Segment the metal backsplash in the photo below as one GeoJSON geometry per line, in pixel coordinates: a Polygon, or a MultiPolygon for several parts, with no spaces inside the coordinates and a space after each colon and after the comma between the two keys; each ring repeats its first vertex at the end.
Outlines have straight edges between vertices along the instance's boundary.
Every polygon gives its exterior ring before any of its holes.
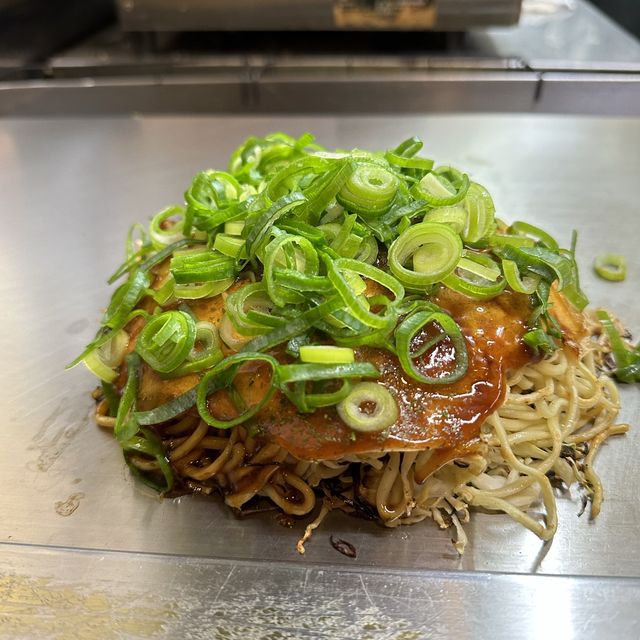
{"type": "Polygon", "coordinates": [[[307,30],[320,31],[343,30],[423,30],[460,31],[479,26],[510,25],[518,22],[522,0],[117,0],[122,28],[129,31],[232,31],[307,30]]]}

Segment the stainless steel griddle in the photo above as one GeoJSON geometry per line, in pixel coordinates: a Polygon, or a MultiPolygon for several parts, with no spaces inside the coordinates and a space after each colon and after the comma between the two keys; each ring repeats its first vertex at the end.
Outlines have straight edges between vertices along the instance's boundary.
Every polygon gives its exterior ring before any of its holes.
{"type": "Polygon", "coordinates": [[[572,228],[579,229],[578,257],[591,303],[613,308],[637,336],[640,326],[637,180],[640,169],[640,120],[541,116],[381,117],[137,117],[0,121],[0,327],[2,435],[0,462],[0,638],[327,638],[414,639],[455,633],[457,638],[634,637],[639,636],[640,562],[638,479],[640,452],[640,391],[623,387],[621,419],[636,425],[626,437],[612,439],[599,454],[597,464],[606,491],[603,512],[595,523],[579,516],[578,496],[559,498],[560,531],[548,546],[505,516],[476,514],[468,531],[471,542],[462,559],[454,552],[447,533],[429,522],[393,530],[333,513],[309,543],[303,558],[294,549],[303,527],[283,528],[270,513],[238,519],[216,500],[192,497],[164,501],[132,480],[111,434],[93,425],[92,376],[81,367],[65,372],[64,367],[91,338],[110,294],[104,279],[122,258],[125,230],[171,202],[179,202],[192,176],[203,167],[223,167],[231,150],[249,134],[313,131],[326,146],[387,148],[410,134],[424,138],[426,155],[462,167],[490,189],[502,217],[539,223],[568,245],[572,228]],[[606,252],[624,252],[630,265],[627,281],[613,284],[597,280],[590,268],[593,255],[606,252]],[[355,561],[338,554],[329,543],[330,533],[350,541],[359,551],[355,561]]]}

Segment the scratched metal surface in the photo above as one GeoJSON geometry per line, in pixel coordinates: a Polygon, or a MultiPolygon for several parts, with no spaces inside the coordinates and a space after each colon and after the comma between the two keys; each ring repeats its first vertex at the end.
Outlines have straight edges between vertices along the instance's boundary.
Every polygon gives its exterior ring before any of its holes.
{"type": "MultiPolygon", "coordinates": [[[[572,228],[580,228],[579,260],[583,268],[583,283],[594,304],[614,308],[636,335],[640,331],[637,180],[640,168],[640,120],[526,116],[433,116],[374,118],[243,118],[239,117],[167,118],[133,117],[113,119],[0,121],[0,352],[2,356],[0,478],[0,575],[13,570],[28,578],[47,577],[86,584],[108,578],[113,592],[129,573],[131,590],[141,594],[166,578],[173,580],[167,592],[202,588],[197,601],[203,604],[217,586],[224,603],[248,582],[257,602],[283,613],[273,602],[273,589],[299,582],[308,566],[317,584],[327,584],[327,615],[352,620],[361,600],[348,597],[357,576],[373,584],[375,605],[416,623],[444,601],[451,602],[450,614],[459,615],[460,602],[473,597],[491,609],[484,585],[513,600],[513,591],[530,585],[543,601],[526,599],[522,606],[532,610],[566,593],[561,602],[576,608],[583,592],[593,599],[593,581],[531,578],[530,573],[607,577],[640,577],[639,506],[637,498],[637,457],[640,452],[640,430],[606,444],[597,461],[606,491],[602,514],[594,524],[578,516],[578,499],[559,499],[560,530],[552,544],[546,546],[506,517],[477,514],[468,530],[471,542],[462,559],[453,552],[447,534],[429,523],[393,530],[334,514],[314,536],[303,559],[293,549],[301,528],[283,529],[270,514],[238,520],[214,500],[192,498],[161,501],[132,480],[110,435],[91,422],[93,378],[81,368],[66,372],[63,368],[91,337],[109,295],[104,278],[121,259],[125,230],[136,220],[143,221],[166,204],[178,200],[193,174],[202,167],[223,165],[230,151],[248,134],[284,129],[296,134],[311,129],[326,146],[386,147],[413,133],[425,138],[427,155],[463,167],[492,191],[501,217],[537,222],[567,242],[572,228]],[[591,255],[613,250],[627,254],[630,275],[624,284],[598,282],[589,269],[591,255]],[[405,603],[401,594],[415,583],[435,600],[420,613],[405,603]],[[350,540],[359,550],[357,561],[335,553],[327,541],[331,533],[350,540]],[[240,562],[231,592],[222,585],[231,562],[240,562]],[[345,589],[343,607],[329,600],[345,589]],[[513,575],[494,579],[483,572],[507,572],[513,575]],[[388,601],[387,584],[399,589],[388,601]]],[[[640,425],[640,392],[622,389],[622,420],[640,425]]],[[[638,596],[636,582],[603,581],[612,599],[619,590],[638,596]]],[[[241,625],[242,609],[237,610],[232,624],[241,625]]],[[[325,637],[356,637],[353,632],[325,637]]]]}
{"type": "Polygon", "coordinates": [[[15,566],[0,576],[0,637],[14,640],[51,639],[113,640],[135,638],[201,640],[416,640],[443,638],[462,640],[538,640],[542,638],[621,639],[638,637],[637,603],[640,599],[640,581],[624,578],[580,578],[453,572],[405,572],[401,574],[377,569],[364,572],[297,565],[274,565],[267,572],[259,563],[193,558],[171,558],[128,553],[104,554],[42,549],[11,550],[2,555],[15,566]]]}

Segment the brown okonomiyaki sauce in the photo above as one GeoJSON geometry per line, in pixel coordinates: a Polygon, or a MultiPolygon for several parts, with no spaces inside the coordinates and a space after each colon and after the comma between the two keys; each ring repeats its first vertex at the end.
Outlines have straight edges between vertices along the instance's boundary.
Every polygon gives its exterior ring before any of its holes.
{"type": "MultiPolygon", "coordinates": [[[[389,389],[397,400],[400,414],[396,423],[381,433],[353,435],[353,431],[344,424],[333,407],[320,409],[311,414],[300,414],[284,395],[277,392],[253,420],[258,432],[269,441],[275,442],[300,459],[313,460],[335,459],[360,453],[400,450],[434,448],[448,450],[454,457],[468,452],[470,443],[477,443],[480,426],[485,418],[499,406],[504,395],[505,373],[511,369],[517,369],[533,359],[533,355],[520,339],[527,329],[525,323],[531,311],[527,297],[508,292],[491,301],[478,302],[444,289],[433,301],[453,315],[460,326],[467,343],[469,366],[466,375],[456,383],[444,385],[430,385],[417,382],[405,374],[396,356],[383,349],[361,347],[356,349],[356,360],[372,362],[381,373],[377,381],[389,389]]],[[[257,365],[243,369],[236,378],[236,388],[249,405],[261,398],[270,386],[270,371],[269,366],[257,365]]],[[[444,339],[418,360],[417,366],[430,376],[437,376],[450,371],[455,353],[449,339],[444,339]]],[[[226,392],[219,392],[209,397],[209,410],[220,419],[228,419],[237,414],[226,392]]]]}
{"type": "MultiPolygon", "coordinates": [[[[309,414],[301,414],[280,391],[276,391],[268,403],[246,426],[253,428],[260,439],[277,444],[301,460],[326,460],[366,453],[405,450],[437,449],[423,473],[427,475],[449,460],[473,452],[479,444],[480,427],[486,418],[499,407],[504,397],[506,373],[536,359],[522,340],[531,309],[529,296],[507,291],[489,301],[474,300],[443,287],[430,299],[450,314],[459,325],[466,341],[469,363],[466,375],[454,384],[428,385],[415,381],[404,372],[396,356],[383,349],[361,347],[356,349],[356,360],[372,362],[381,373],[377,381],[389,389],[398,401],[399,417],[394,425],[380,433],[370,434],[354,433],[340,419],[334,407],[319,409],[309,414]]],[[[138,398],[138,410],[151,410],[196,386],[200,377],[195,374],[173,379],[163,379],[143,363],[138,398]]],[[[239,370],[234,386],[249,407],[264,397],[271,384],[271,369],[263,363],[248,363],[239,370]]],[[[454,350],[448,337],[436,345],[417,361],[418,367],[430,376],[439,376],[451,370],[454,350]]],[[[198,318],[219,325],[224,312],[224,301],[222,296],[190,302],[191,309],[198,318]]],[[[210,394],[208,403],[210,412],[219,419],[230,419],[239,415],[226,390],[210,394]]],[[[566,344],[577,344],[582,332],[578,330],[578,317],[559,318],[561,324],[574,339],[566,344]]],[[[133,349],[142,323],[134,321],[128,328],[131,336],[129,350],[133,349]]],[[[270,352],[283,362],[289,359],[280,349],[270,352]]],[[[413,346],[417,348],[428,335],[418,335],[413,346]]],[[[124,384],[124,371],[119,381],[124,384]]],[[[157,277],[155,287],[162,282],[157,277]]],[[[239,281],[233,288],[243,285],[239,281]]]]}

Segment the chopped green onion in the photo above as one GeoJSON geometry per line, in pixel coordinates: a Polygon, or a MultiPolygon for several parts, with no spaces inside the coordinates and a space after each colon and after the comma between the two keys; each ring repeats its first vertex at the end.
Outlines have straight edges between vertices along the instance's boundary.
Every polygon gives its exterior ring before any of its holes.
{"type": "Polygon", "coordinates": [[[270,199],[274,201],[292,191],[300,188],[300,182],[303,177],[311,174],[316,175],[324,173],[330,166],[330,162],[323,158],[316,156],[307,156],[285,165],[272,177],[268,184],[266,192],[270,199]]]}
{"type": "Polygon", "coordinates": [[[434,207],[453,205],[461,201],[465,196],[469,188],[469,179],[467,175],[456,173],[455,182],[450,181],[446,172],[442,174],[432,172],[426,174],[419,183],[414,186],[411,191],[414,196],[424,200],[434,207]]]}
{"type": "Polygon", "coordinates": [[[102,384],[103,396],[107,403],[108,407],[109,417],[116,417],[118,410],[120,401],[120,397],[115,389],[114,385],[103,381],[102,384]]]}
{"type": "Polygon", "coordinates": [[[535,275],[528,277],[521,278],[517,264],[512,260],[503,259],[502,262],[503,273],[509,287],[516,292],[530,295],[534,293],[538,287],[540,280],[540,276],[535,275]]]}
{"type": "Polygon", "coordinates": [[[140,425],[153,425],[162,423],[177,417],[193,407],[196,402],[196,389],[195,387],[162,405],[146,411],[135,412],[135,418],[140,425]]]}
{"type": "Polygon", "coordinates": [[[596,315],[602,326],[605,330],[608,336],[616,366],[614,374],[619,381],[626,383],[640,382],[640,343],[634,348],[628,348],[621,336],[615,327],[611,318],[607,312],[603,310],[597,310],[596,315]]]}
{"type": "Polygon", "coordinates": [[[550,250],[540,246],[528,247],[518,247],[511,245],[506,245],[494,248],[494,253],[504,260],[511,260],[516,264],[521,273],[529,272],[538,276],[549,284],[557,280],[559,289],[574,307],[581,311],[589,301],[580,289],[575,260],[572,256],[550,250]]]}
{"type": "Polygon", "coordinates": [[[553,251],[559,250],[559,246],[556,240],[550,235],[540,228],[528,223],[520,221],[516,221],[511,226],[509,230],[517,234],[532,237],[538,241],[545,247],[553,251]]]}
{"type": "Polygon", "coordinates": [[[353,258],[358,251],[363,240],[362,236],[355,232],[355,228],[357,221],[357,215],[346,215],[342,226],[335,223],[326,226],[331,227],[330,234],[337,226],[337,232],[331,242],[330,246],[333,251],[340,256],[348,258],[353,258]]]}
{"type": "Polygon", "coordinates": [[[136,344],[136,351],[152,369],[161,373],[169,373],[175,370],[184,362],[194,345],[196,337],[196,326],[194,320],[189,314],[182,311],[167,311],[151,318],[146,324],[138,337],[136,344]]]}
{"type": "Polygon", "coordinates": [[[350,379],[366,377],[378,377],[380,372],[370,363],[362,362],[360,363],[330,364],[303,364],[281,365],[276,372],[279,387],[286,396],[297,408],[301,413],[311,412],[319,407],[334,405],[346,398],[351,389],[350,379]],[[307,388],[310,385],[314,387],[332,382],[341,382],[340,387],[335,391],[322,391],[313,390],[309,392],[307,388]]]}
{"type": "Polygon", "coordinates": [[[158,305],[163,306],[169,304],[170,301],[175,300],[175,281],[172,275],[169,273],[162,285],[156,289],[149,289],[147,292],[154,300],[158,305]]]}
{"type": "Polygon", "coordinates": [[[159,491],[169,491],[173,485],[173,474],[160,441],[157,436],[150,431],[141,427],[135,412],[140,375],[140,358],[135,352],[128,355],[126,359],[128,370],[127,380],[118,406],[114,431],[114,436],[123,449],[124,456],[133,473],[139,475],[144,482],[151,485],[159,491]],[[143,454],[155,459],[164,478],[164,484],[159,484],[147,475],[142,474],[132,462],[131,458],[132,454],[143,454]]]}
{"type": "MultiPolygon", "coordinates": [[[[468,367],[468,356],[464,338],[456,322],[447,314],[440,312],[426,310],[417,312],[405,318],[395,331],[395,339],[398,358],[405,372],[414,379],[426,384],[447,384],[455,382],[466,374],[468,367]],[[413,360],[424,353],[424,349],[417,352],[412,352],[412,342],[423,329],[431,325],[435,325],[449,338],[455,351],[455,361],[452,371],[438,372],[433,376],[426,375],[416,367],[413,360]]],[[[432,346],[440,341],[437,337],[429,346],[432,346]]]]}
{"type": "Polygon", "coordinates": [[[623,281],[626,277],[627,270],[624,256],[617,254],[604,254],[604,255],[596,257],[594,261],[594,269],[598,276],[609,281],[623,281]]]}
{"type": "Polygon", "coordinates": [[[552,336],[548,335],[543,329],[539,328],[524,334],[523,341],[536,352],[541,351],[545,353],[552,353],[557,347],[557,346],[552,336]]]}
{"type": "Polygon", "coordinates": [[[388,151],[385,155],[386,160],[392,165],[401,169],[408,169],[417,170],[425,172],[430,171],[434,165],[434,161],[430,159],[410,157],[412,158],[402,156],[392,152],[388,151]]]}
{"type": "Polygon", "coordinates": [[[302,386],[295,391],[297,392],[293,394],[285,392],[304,412],[311,412],[318,408],[325,407],[334,406],[346,398],[351,391],[352,387],[351,381],[347,379],[342,379],[340,387],[336,391],[330,392],[318,392],[308,393],[303,387],[305,383],[298,383],[302,386]]]}
{"type": "Polygon", "coordinates": [[[125,459],[133,474],[139,477],[146,484],[158,491],[162,493],[169,492],[172,488],[174,483],[173,472],[167,458],[161,442],[157,435],[148,429],[140,428],[138,435],[133,436],[127,440],[120,442],[124,455],[125,459]],[[164,479],[164,483],[158,483],[153,478],[139,470],[132,460],[133,454],[137,455],[142,454],[154,458],[164,479]]]}
{"type": "Polygon", "coordinates": [[[378,243],[374,236],[368,236],[363,240],[357,253],[354,258],[358,261],[368,264],[374,264],[378,256],[378,243]]]}
{"type": "Polygon", "coordinates": [[[151,250],[147,230],[144,226],[138,223],[134,223],[128,230],[125,246],[125,254],[128,260],[131,259],[139,261],[141,257],[151,250]],[[136,239],[136,233],[140,236],[136,239]]]}
{"type": "Polygon", "coordinates": [[[88,354],[84,359],[84,363],[92,373],[105,382],[110,383],[116,379],[117,375],[117,369],[123,361],[129,341],[129,335],[123,330],[118,330],[113,332],[108,341],[88,354]]]}
{"type": "Polygon", "coordinates": [[[107,366],[102,360],[99,355],[99,349],[97,349],[92,351],[85,357],[83,361],[88,370],[101,380],[108,383],[112,382],[117,378],[118,374],[116,370],[107,366]]]}
{"type": "Polygon", "coordinates": [[[379,432],[391,426],[397,421],[399,414],[397,402],[389,390],[380,384],[373,382],[361,382],[353,387],[349,395],[336,406],[339,415],[345,424],[355,431],[364,433],[379,432]]]}
{"type": "Polygon", "coordinates": [[[408,288],[415,290],[424,291],[426,287],[440,281],[454,270],[462,254],[463,245],[459,235],[445,224],[428,222],[413,225],[400,235],[391,245],[388,255],[388,264],[393,275],[408,288]],[[413,270],[409,269],[406,265],[410,258],[413,260],[413,270]]]}
{"type": "Polygon", "coordinates": [[[462,204],[468,213],[468,216],[463,234],[464,241],[472,245],[476,245],[492,234],[495,229],[495,206],[491,197],[487,190],[480,184],[472,182],[469,186],[466,196],[462,204]]]}
{"type": "Polygon", "coordinates": [[[245,227],[247,255],[251,258],[255,255],[262,242],[268,235],[272,226],[276,223],[278,219],[301,205],[306,201],[306,197],[301,193],[296,192],[283,196],[276,201],[272,206],[265,211],[252,223],[250,227],[245,227]]]}
{"type": "Polygon", "coordinates": [[[153,217],[149,226],[149,234],[153,244],[154,248],[158,250],[183,238],[183,231],[185,211],[183,207],[173,205],[162,210],[153,217]]]}
{"type": "Polygon", "coordinates": [[[341,364],[354,362],[355,358],[353,349],[328,345],[305,345],[299,347],[299,356],[302,362],[308,363],[329,364],[341,364]]]}
{"type": "Polygon", "coordinates": [[[313,182],[309,188],[305,190],[305,195],[307,200],[296,212],[298,218],[303,221],[310,224],[316,224],[319,220],[323,212],[336,197],[338,193],[355,169],[355,164],[349,160],[337,162],[335,168],[327,173],[326,175],[313,182]]]}
{"type": "Polygon", "coordinates": [[[343,258],[334,261],[323,254],[328,276],[333,285],[354,318],[369,327],[377,329],[388,327],[391,323],[395,324],[394,306],[404,297],[404,287],[393,278],[375,267],[354,260],[343,258]],[[349,272],[362,275],[380,284],[391,291],[394,297],[393,305],[387,307],[388,314],[380,315],[370,311],[369,304],[355,293],[349,282],[349,272]]]}
{"type": "Polygon", "coordinates": [[[324,235],[319,229],[302,221],[293,219],[293,220],[288,219],[278,221],[278,228],[293,235],[301,236],[302,237],[316,245],[319,244],[324,244],[324,235]]]}
{"type": "Polygon", "coordinates": [[[137,397],[140,374],[140,358],[137,353],[133,352],[126,357],[127,373],[127,379],[120,400],[114,430],[114,435],[119,442],[123,442],[135,436],[139,429],[139,425],[135,417],[135,408],[137,397]]]}
{"type": "Polygon", "coordinates": [[[236,264],[234,259],[215,251],[207,249],[198,249],[175,252],[170,264],[170,270],[176,283],[180,285],[224,280],[236,276],[236,264]]]}
{"type": "Polygon", "coordinates": [[[226,429],[241,424],[255,415],[270,399],[274,392],[276,387],[272,385],[258,403],[248,408],[238,416],[229,420],[222,420],[215,417],[210,413],[208,406],[208,396],[211,391],[211,385],[217,389],[226,389],[230,388],[240,365],[246,362],[265,362],[271,367],[273,377],[277,375],[279,364],[277,360],[268,354],[246,352],[231,355],[216,365],[205,374],[198,385],[196,397],[196,402],[200,416],[208,424],[220,429],[226,429]]]}
{"type": "Polygon", "coordinates": [[[412,157],[416,154],[423,148],[423,143],[418,137],[412,137],[405,140],[398,145],[393,151],[394,154],[399,156],[406,157],[412,157]]]}
{"type": "Polygon", "coordinates": [[[240,237],[223,233],[221,234],[217,234],[214,241],[213,249],[226,256],[233,258],[246,258],[246,254],[244,253],[245,241],[240,237]]]}
{"type": "Polygon", "coordinates": [[[237,221],[235,222],[226,222],[224,226],[224,233],[233,236],[241,236],[245,226],[245,222],[241,221],[237,221]]]}
{"type": "Polygon", "coordinates": [[[175,283],[173,291],[176,298],[189,300],[213,297],[227,290],[234,282],[235,278],[227,278],[222,280],[200,283],[185,284],[179,285],[175,283]]]}
{"type": "Polygon", "coordinates": [[[366,362],[353,362],[355,363],[335,364],[303,364],[281,365],[277,368],[277,375],[278,383],[282,385],[300,382],[327,380],[343,378],[379,377],[379,372],[373,364],[366,362]]]}
{"type": "Polygon", "coordinates": [[[122,285],[116,290],[106,311],[102,322],[103,326],[108,327],[115,330],[124,326],[123,322],[129,315],[145,294],[150,283],[150,277],[146,271],[139,270],[133,273],[128,281],[122,285]]]}
{"type": "Polygon", "coordinates": [[[281,307],[289,303],[303,302],[304,298],[297,292],[290,290],[286,290],[278,286],[275,277],[280,268],[296,270],[307,275],[313,276],[317,274],[319,266],[319,260],[317,252],[309,240],[304,237],[283,233],[277,236],[266,246],[263,259],[264,269],[264,280],[268,294],[274,304],[281,307]]]}
{"type": "Polygon", "coordinates": [[[457,234],[462,234],[467,224],[468,213],[462,206],[452,206],[440,207],[427,211],[422,222],[435,222],[449,225],[457,234]]]}
{"type": "Polygon", "coordinates": [[[483,300],[492,298],[500,294],[505,288],[507,283],[505,279],[500,277],[500,268],[487,254],[465,251],[465,255],[459,261],[454,271],[443,279],[442,283],[453,290],[473,298],[483,300]]]}
{"type": "Polygon", "coordinates": [[[167,375],[174,377],[195,373],[211,367],[219,363],[224,357],[220,345],[220,340],[216,326],[209,322],[205,321],[198,321],[195,325],[196,331],[195,342],[184,363],[167,375]]]}
{"type": "Polygon", "coordinates": [[[398,180],[392,173],[377,164],[359,164],[335,198],[348,210],[366,216],[377,216],[387,211],[396,194],[398,187],[398,180]]]}
{"type": "Polygon", "coordinates": [[[323,318],[342,307],[343,303],[340,297],[336,296],[327,300],[319,305],[311,308],[282,326],[277,328],[270,332],[259,336],[253,339],[242,347],[243,351],[264,351],[289,340],[305,332],[317,323],[323,318]]]}
{"type": "Polygon", "coordinates": [[[504,234],[494,234],[488,238],[488,243],[490,247],[501,247],[505,246],[520,247],[532,247],[535,245],[535,241],[528,237],[518,235],[504,234]]]}
{"type": "Polygon", "coordinates": [[[226,301],[227,315],[230,321],[240,334],[246,336],[261,335],[268,332],[273,326],[273,311],[276,306],[269,297],[265,283],[253,283],[238,289],[229,295],[226,301]]]}

